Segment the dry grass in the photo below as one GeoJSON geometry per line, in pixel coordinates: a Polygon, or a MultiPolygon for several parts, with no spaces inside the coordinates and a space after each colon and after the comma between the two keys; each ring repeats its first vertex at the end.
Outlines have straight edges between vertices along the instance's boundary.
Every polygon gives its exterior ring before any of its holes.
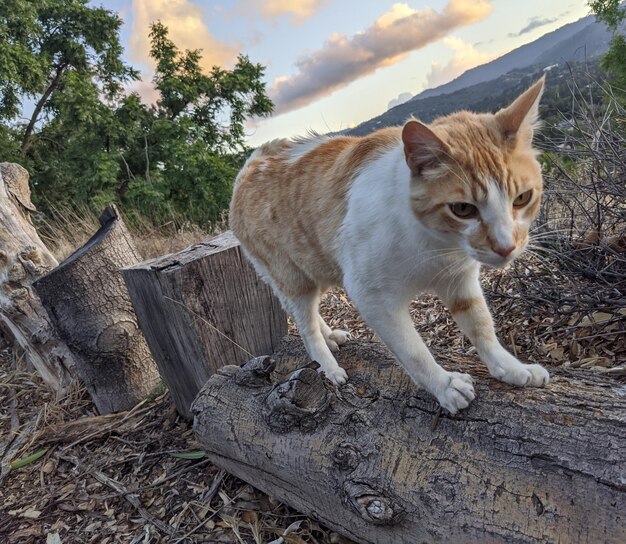
{"type": "MultiPolygon", "coordinates": [[[[100,227],[98,216],[88,208],[54,208],[49,217],[39,215],[35,218],[38,231],[43,241],[59,261],[63,260],[84,244],[100,227]]],[[[226,229],[224,220],[220,221],[210,232],[195,225],[190,223],[177,224],[172,222],[164,225],[156,226],[144,220],[130,220],[123,216],[124,221],[131,233],[139,252],[144,259],[148,259],[175,252],[200,242],[226,229]]]]}

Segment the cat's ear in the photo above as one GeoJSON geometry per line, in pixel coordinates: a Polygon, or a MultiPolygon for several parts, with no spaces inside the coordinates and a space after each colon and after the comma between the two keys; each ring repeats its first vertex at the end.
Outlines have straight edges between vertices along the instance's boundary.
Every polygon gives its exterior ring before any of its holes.
{"type": "Polygon", "coordinates": [[[402,139],[404,147],[406,161],[409,167],[414,174],[420,174],[424,168],[435,166],[441,162],[444,156],[449,155],[449,149],[446,143],[441,140],[430,128],[420,122],[415,120],[411,120],[406,123],[402,131],[402,139]]]}
{"type": "Polygon", "coordinates": [[[527,138],[532,139],[533,130],[538,122],[539,112],[539,104],[544,87],[545,75],[532,86],[523,93],[509,106],[497,112],[495,115],[503,133],[505,140],[515,140],[519,134],[523,133],[527,138]]]}

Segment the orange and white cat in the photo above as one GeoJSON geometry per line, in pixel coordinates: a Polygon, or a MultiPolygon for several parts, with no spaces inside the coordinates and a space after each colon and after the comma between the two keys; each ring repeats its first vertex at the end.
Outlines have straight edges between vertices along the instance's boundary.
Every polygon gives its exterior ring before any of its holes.
{"type": "Polygon", "coordinates": [[[436,397],[442,407],[453,413],[468,406],[475,395],[470,375],[444,370],[435,360],[414,327],[407,307],[417,292],[430,291],[439,296],[475,346],[480,357],[495,378],[521,386],[543,386],[550,376],[541,365],[521,363],[498,342],[479,280],[480,264],[504,268],[526,248],[529,226],[539,210],[543,179],[532,143],[533,129],[538,117],[538,106],[544,83],[543,78],[497,114],[477,114],[464,111],[442,117],[427,125],[412,119],[402,127],[387,128],[359,138],[314,136],[292,140],[275,140],[259,147],[238,174],[230,209],[230,224],[260,276],[271,285],[287,312],[294,317],[308,353],[330,380],[341,385],[348,377],[331,353],[350,338],[348,332],[330,329],[318,313],[319,299],[326,288],[342,284],[365,320],[391,350],[412,379],[436,397]]]}

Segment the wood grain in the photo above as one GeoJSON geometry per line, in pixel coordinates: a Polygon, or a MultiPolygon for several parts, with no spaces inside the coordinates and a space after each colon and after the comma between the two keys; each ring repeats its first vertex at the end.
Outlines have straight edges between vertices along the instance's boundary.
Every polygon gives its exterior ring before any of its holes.
{"type": "Polygon", "coordinates": [[[162,376],[170,390],[179,413],[190,418],[190,405],[197,393],[209,377],[225,365],[243,363],[255,355],[273,351],[287,331],[287,320],[278,300],[274,297],[269,287],[260,280],[252,267],[242,254],[238,241],[230,231],[174,254],[141,263],[123,270],[140,326],[147,339],[162,376]]]}

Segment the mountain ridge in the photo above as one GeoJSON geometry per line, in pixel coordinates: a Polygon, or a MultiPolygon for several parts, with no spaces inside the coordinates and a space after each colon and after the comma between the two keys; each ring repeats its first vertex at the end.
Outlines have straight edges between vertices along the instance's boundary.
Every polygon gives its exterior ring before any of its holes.
{"type": "Polygon", "coordinates": [[[585,77],[585,66],[589,65],[593,73],[597,72],[597,58],[608,50],[611,34],[604,24],[595,21],[595,16],[590,15],[563,26],[509,52],[488,63],[472,68],[447,84],[423,91],[409,100],[390,109],[377,116],[343,132],[352,135],[363,135],[383,127],[401,124],[412,116],[428,122],[435,118],[462,109],[471,109],[475,111],[489,111],[503,106],[501,97],[509,96],[512,90],[517,90],[541,75],[544,69],[556,68],[557,78],[548,77],[547,86],[558,84],[572,65],[580,77],[585,77]]]}

